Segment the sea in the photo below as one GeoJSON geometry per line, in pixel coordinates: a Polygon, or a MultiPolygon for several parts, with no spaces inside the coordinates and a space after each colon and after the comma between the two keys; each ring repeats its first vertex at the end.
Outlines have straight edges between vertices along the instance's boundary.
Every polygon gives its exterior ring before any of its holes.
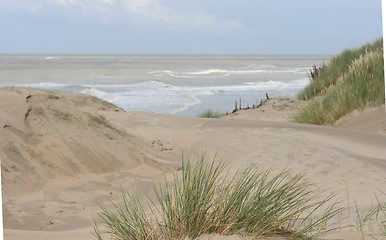
{"type": "Polygon", "coordinates": [[[197,116],[204,111],[210,110],[221,113],[231,112],[235,106],[235,102],[241,102],[242,107],[251,107],[266,98],[266,93],[270,97],[285,97],[294,98],[309,82],[309,69],[313,66],[320,66],[329,62],[330,56],[181,56],[171,56],[165,55],[161,56],[105,55],[0,55],[0,87],[7,86],[26,87],[91,95],[117,105],[127,111],[140,111],[191,116],[197,116]]]}

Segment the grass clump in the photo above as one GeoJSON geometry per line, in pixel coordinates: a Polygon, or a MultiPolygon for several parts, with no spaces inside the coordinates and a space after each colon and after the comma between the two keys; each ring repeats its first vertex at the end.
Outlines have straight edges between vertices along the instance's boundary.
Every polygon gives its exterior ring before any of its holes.
{"type": "MultiPolygon", "coordinates": [[[[99,215],[101,220],[108,229],[108,232],[112,233],[115,239],[156,239],[155,235],[153,232],[151,224],[147,218],[143,209],[138,199],[131,195],[126,192],[123,192],[121,200],[114,204],[115,212],[112,211],[101,205],[100,206],[102,211],[99,215]]],[[[95,236],[99,239],[103,239],[99,230],[95,223],[94,228],[95,236]]]]}
{"type": "Polygon", "coordinates": [[[89,114],[88,117],[89,123],[93,125],[100,125],[111,129],[115,129],[114,128],[107,119],[103,116],[99,114],[89,114]]]}
{"type": "Polygon", "coordinates": [[[381,202],[376,195],[377,204],[373,207],[372,207],[368,210],[361,213],[358,208],[357,204],[355,204],[357,213],[356,229],[359,236],[362,240],[366,239],[364,234],[365,230],[365,225],[368,225],[370,229],[371,228],[375,227],[379,227],[380,230],[382,235],[386,238],[386,202],[381,202]]]}
{"type": "Polygon", "coordinates": [[[66,121],[71,120],[71,118],[74,116],[69,112],[60,110],[53,108],[49,108],[54,114],[57,117],[61,119],[66,121]]]}
{"type": "Polygon", "coordinates": [[[348,49],[344,51],[340,54],[332,58],[327,66],[323,68],[318,77],[311,81],[309,85],[304,88],[298,95],[298,99],[303,100],[309,100],[315,97],[322,96],[326,93],[328,89],[334,86],[342,75],[346,74],[349,70],[352,63],[362,55],[367,52],[383,51],[383,41],[384,40],[380,39],[372,43],[367,44],[357,49],[348,49]]]}
{"type": "Polygon", "coordinates": [[[209,109],[205,111],[200,114],[199,113],[199,117],[204,118],[220,118],[224,116],[225,115],[214,111],[210,109],[209,109]]]}
{"type": "Polygon", "coordinates": [[[60,97],[52,93],[53,94],[50,94],[46,97],[51,100],[56,100],[60,98],[60,97]]]}
{"type": "Polygon", "coordinates": [[[299,94],[298,98],[305,100],[311,99],[309,105],[301,111],[295,117],[295,121],[303,123],[318,124],[318,125],[327,124],[332,125],[340,118],[350,113],[355,110],[362,110],[368,106],[375,106],[384,103],[385,95],[383,56],[382,40],[378,40],[373,44],[367,45],[358,50],[346,51],[339,56],[333,59],[326,69],[299,94]]]}
{"type": "MultiPolygon", "coordinates": [[[[226,235],[237,234],[256,237],[265,236],[281,236],[300,239],[312,239],[322,232],[331,230],[326,222],[341,211],[334,204],[330,204],[331,196],[319,201],[314,200],[316,196],[309,189],[310,185],[303,182],[302,176],[291,177],[287,170],[274,175],[269,171],[262,171],[253,166],[249,166],[244,170],[236,172],[231,178],[227,178],[226,164],[215,161],[206,164],[203,156],[196,162],[183,160],[181,175],[175,174],[173,181],[155,186],[156,200],[147,200],[150,214],[146,214],[138,200],[129,194],[125,193],[121,201],[114,204],[115,210],[111,211],[102,206],[102,211],[99,216],[108,234],[114,239],[153,239],[164,238],[168,239],[197,238],[203,234],[214,233],[226,235]]],[[[95,226],[95,235],[102,240],[102,232],[95,226]]]]}

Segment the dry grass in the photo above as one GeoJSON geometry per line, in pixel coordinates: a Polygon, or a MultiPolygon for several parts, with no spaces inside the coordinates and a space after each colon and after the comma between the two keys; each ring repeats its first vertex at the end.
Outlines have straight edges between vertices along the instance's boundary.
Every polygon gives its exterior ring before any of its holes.
{"type": "Polygon", "coordinates": [[[97,114],[88,114],[88,118],[89,124],[94,125],[100,125],[106,127],[106,128],[115,129],[105,117],[101,115],[97,114]]]}
{"type": "Polygon", "coordinates": [[[72,113],[65,111],[60,110],[55,108],[49,107],[49,110],[51,110],[57,118],[61,119],[65,121],[71,120],[73,116],[72,113]]]}

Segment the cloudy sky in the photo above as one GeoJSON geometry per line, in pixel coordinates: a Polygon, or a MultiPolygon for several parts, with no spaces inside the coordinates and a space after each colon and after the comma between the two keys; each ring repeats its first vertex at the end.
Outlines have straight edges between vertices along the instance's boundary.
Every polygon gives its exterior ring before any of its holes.
{"type": "Polygon", "coordinates": [[[56,54],[60,53],[95,54],[327,54],[336,54],[347,48],[357,47],[364,43],[372,41],[382,36],[382,21],[381,0],[0,0],[0,53],[31,53],[56,54]]]}

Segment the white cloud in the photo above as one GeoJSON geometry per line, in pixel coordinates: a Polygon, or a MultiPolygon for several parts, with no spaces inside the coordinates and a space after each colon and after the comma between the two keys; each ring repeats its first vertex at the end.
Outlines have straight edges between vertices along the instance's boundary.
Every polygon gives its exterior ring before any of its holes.
{"type": "Polygon", "coordinates": [[[234,21],[220,21],[213,15],[207,13],[203,11],[193,11],[189,9],[182,9],[176,10],[171,7],[164,5],[158,0],[121,0],[121,4],[131,13],[144,20],[153,23],[173,27],[196,28],[196,29],[220,27],[223,28],[237,28],[241,26],[241,23],[234,21]]]}
{"type": "MultiPolygon", "coordinates": [[[[63,6],[76,6],[84,8],[90,8],[99,7],[101,3],[104,4],[113,5],[116,3],[115,0],[53,0],[55,2],[63,6]]],[[[52,2],[52,0],[47,0],[45,1],[48,2],[52,2]]]]}
{"type": "Polygon", "coordinates": [[[169,8],[163,5],[157,0],[122,0],[122,5],[131,13],[135,14],[145,20],[153,23],[170,24],[176,24],[180,23],[183,19],[181,15],[169,8]]]}
{"type": "Polygon", "coordinates": [[[116,4],[115,0],[102,0],[103,3],[111,5],[115,5],[116,4]]]}
{"type": "Polygon", "coordinates": [[[19,12],[33,12],[38,11],[43,8],[46,4],[46,0],[31,1],[15,0],[0,0],[0,12],[7,12],[7,11],[16,13],[19,12]]]}
{"type": "Polygon", "coordinates": [[[149,8],[152,4],[153,3],[149,0],[122,0],[122,5],[128,9],[129,11],[136,12],[141,9],[149,8]]]}
{"type": "Polygon", "coordinates": [[[113,19],[116,14],[116,10],[117,0],[44,0],[51,5],[54,4],[58,5],[63,8],[71,8],[69,7],[77,8],[81,8],[84,14],[91,18],[95,18],[99,22],[106,23],[113,19]]]}
{"type": "Polygon", "coordinates": [[[126,14],[144,19],[147,21],[152,22],[172,24],[178,22],[181,17],[173,11],[159,3],[159,1],[155,0],[45,0],[48,4],[53,2],[63,7],[78,7],[91,12],[96,11],[99,13],[107,13],[110,11],[115,12],[119,12],[123,9],[126,14]],[[108,9],[109,6],[116,6],[112,9],[108,9]]]}
{"type": "Polygon", "coordinates": [[[169,1],[167,5],[159,0],[37,0],[24,2],[24,0],[0,0],[0,3],[5,2],[10,4],[3,4],[6,6],[13,5],[15,10],[24,8],[30,11],[43,13],[50,7],[71,8],[81,8],[85,14],[90,17],[94,17],[103,22],[126,21],[132,23],[134,19],[140,22],[167,27],[183,29],[232,29],[239,28],[242,24],[238,21],[218,19],[215,15],[209,13],[202,9],[198,8],[193,9],[185,6],[184,4],[172,5],[173,1],[169,1]]]}

